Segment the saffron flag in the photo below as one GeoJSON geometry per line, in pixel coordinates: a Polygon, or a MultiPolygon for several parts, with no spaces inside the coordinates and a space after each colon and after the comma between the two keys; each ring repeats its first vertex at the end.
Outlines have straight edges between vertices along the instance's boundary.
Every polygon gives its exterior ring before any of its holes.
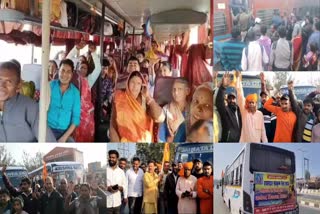
{"type": "Polygon", "coordinates": [[[162,167],[162,172],[163,170],[164,162],[166,161],[170,161],[170,143],[165,143],[164,148],[163,154],[162,167]]]}
{"type": "Polygon", "coordinates": [[[48,175],[48,174],[46,166],[46,163],[47,162],[43,161],[43,168],[42,175],[43,181],[44,183],[46,179],[48,175]]]}

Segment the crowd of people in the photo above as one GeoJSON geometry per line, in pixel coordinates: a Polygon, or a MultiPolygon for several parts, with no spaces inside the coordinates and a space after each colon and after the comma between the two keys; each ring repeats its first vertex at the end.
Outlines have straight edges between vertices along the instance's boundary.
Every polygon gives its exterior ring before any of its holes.
{"type": "Polygon", "coordinates": [[[275,10],[272,19],[272,25],[269,27],[262,22],[265,21],[258,17],[253,17],[252,12],[247,12],[245,8],[241,8],[239,13],[235,16],[232,12],[232,17],[234,22],[234,26],[231,33],[232,37],[229,41],[219,43],[219,54],[221,69],[227,71],[235,70],[250,71],[313,71],[320,70],[320,21],[319,16],[311,17],[308,12],[304,17],[291,13],[289,16],[285,11],[281,17],[279,11],[275,10]]]}
{"type": "Polygon", "coordinates": [[[131,168],[126,158],[119,158],[119,153],[115,150],[108,150],[107,180],[107,214],[115,214],[126,213],[133,214],[146,213],[173,214],[198,213],[202,214],[209,213],[213,213],[213,165],[209,162],[202,163],[201,159],[196,159],[192,162],[182,163],[174,163],[170,164],[167,160],[162,164],[157,163],[153,160],[148,161],[147,165],[141,162],[138,157],[134,157],[131,162],[131,168]]]}
{"type": "Polygon", "coordinates": [[[248,94],[245,98],[244,96],[241,76],[241,72],[237,71],[234,75],[232,83],[230,73],[226,72],[223,76],[221,81],[215,91],[215,125],[214,136],[215,142],[253,142],[257,143],[266,142],[272,142],[276,143],[283,142],[303,142],[307,143],[314,142],[320,142],[320,102],[316,97],[320,92],[315,91],[307,95],[303,101],[297,99],[294,93],[294,81],[288,81],[288,94],[279,94],[281,93],[271,94],[266,88],[266,81],[263,71],[260,75],[261,85],[261,91],[260,96],[261,106],[259,109],[258,94],[248,94]],[[234,93],[225,94],[228,87],[232,87],[237,91],[237,95],[234,93]]]}
{"type": "Polygon", "coordinates": [[[54,178],[50,176],[45,177],[43,182],[33,182],[30,178],[26,177],[22,178],[19,188],[14,187],[11,183],[6,171],[6,165],[2,169],[2,178],[5,188],[0,189],[0,213],[5,214],[85,214],[93,214],[106,213],[106,189],[104,183],[99,183],[94,178],[87,176],[87,183],[83,183],[74,185],[72,181],[68,181],[63,177],[57,185],[54,178]]]}
{"type": "MultiPolygon", "coordinates": [[[[212,142],[212,97],[213,93],[211,77],[198,84],[185,77],[181,77],[177,69],[173,69],[168,60],[168,56],[161,52],[157,42],[152,40],[151,50],[144,50],[144,45],[128,56],[127,66],[118,72],[119,64],[111,53],[100,63],[95,43],[80,41],[60,62],[58,67],[57,61],[50,59],[48,78],[49,89],[46,97],[47,123],[48,121],[47,142],[94,142],[96,126],[95,113],[97,105],[101,104],[102,111],[98,114],[99,120],[108,124],[105,141],[122,142],[212,142]],[[161,96],[173,98],[165,103],[160,104],[154,99],[156,94],[163,90],[172,87],[171,91],[161,96]],[[157,78],[170,78],[159,88],[154,88],[157,78]],[[80,56],[80,51],[88,44],[88,54],[80,56]],[[97,85],[100,80],[100,97],[97,93],[97,85]]],[[[24,85],[28,88],[28,82],[24,82],[21,78],[21,66],[17,59],[1,63],[0,68],[1,91],[0,98],[0,109],[3,128],[0,132],[0,141],[30,142],[37,141],[38,134],[39,112],[38,102],[40,98],[40,90],[31,95],[20,88],[24,85]],[[16,125],[20,127],[17,135],[16,125]]],[[[209,73],[209,68],[205,67],[209,73]]]]}

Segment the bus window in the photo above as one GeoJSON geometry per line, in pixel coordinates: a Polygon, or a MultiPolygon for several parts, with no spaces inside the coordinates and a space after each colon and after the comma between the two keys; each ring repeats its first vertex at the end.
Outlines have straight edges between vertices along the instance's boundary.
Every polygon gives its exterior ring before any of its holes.
{"type": "MultiPolygon", "coordinates": [[[[21,179],[24,177],[28,177],[28,174],[26,169],[22,167],[8,167],[6,171],[6,175],[7,175],[11,183],[14,187],[19,187],[21,182],[21,179]]],[[[5,187],[4,182],[3,184],[2,173],[0,176],[0,189],[5,187]]]]}
{"type": "Polygon", "coordinates": [[[290,174],[294,173],[295,165],[294,161],[294,156],[290,153],[286,153],[277,151],[267,150],[262,147],[260,148],[255,148],[251,150],[250,161],[250,170],[252,173],[255,172],[264,172],[283,173],[290,174]]]}

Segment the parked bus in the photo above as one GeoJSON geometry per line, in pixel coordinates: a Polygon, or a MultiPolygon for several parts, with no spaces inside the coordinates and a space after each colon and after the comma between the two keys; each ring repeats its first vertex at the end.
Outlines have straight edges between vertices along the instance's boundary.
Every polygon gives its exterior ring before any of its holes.
{"type": "MultiPolygon", "coordinates": [[[[85,173],[83,164],[76,162],[69,161],[65,161],[63,162],[54,162],[46,163],[46,165],[48,176],[52,176],[56,185],[59,184],[61,179],[66,178],[68,182],[72,181],[75,185],[76,184],[84,182],[85,173]]],[[[34,181],[32,182],[37,182],[43,178],[43,166],[42,166],[37,169],[29,173],[29,177],[34,181]]]]}
{"type": "MultiPolygon", "coordinates": [[[[28,177],[28,173],[26,168],[25,167],[15,166],[8,166],[6,170],[6,174],[8,177],[10,181],[13,186],[18,188],[20,186],[21,180],[22,178],[27,177],[28,177]]],[[[2,177],[2,172],[0,175],[0,189],[3,188],[5,188],[2,177]]],[[[0,172],[2,169],[2,167],[0,167],[0,172]]]]}
{"type": "Polygon", "coordinates": [[[296,174],[295,155],[293,152],[283,149],[271,146],[260,144],[255,144],[246,144],[239,154],[230,165],[226,166],[224,177],[223,189],[222,193],[224,202],[229,209],[230,213],[253,213],[257,214],[262,213],[299,213],[299,208],[297,202],[295,175],[296,174]]]}
{"type": "MultiPolygon", "coordinates": [[[[304,100],[306,96],[312,92],[316,91],[316,86],[306,85],[295,85],[294,88],[294,93],[296,96],[298,100],[304,100]]],[[[286,86],[281,86],[280,89],[281,94],[288,94],[288,87],[286,86]]]]}
{"type": "Polygon", "coordinates": [[[192,161],[195,159],[201,159],[202,162],[209,161],[213,164],[213,144],[211,143],[181,143],[176,146],[175,157],[175,162],[179,162],[179,161],[183,163],[192,161]]]}

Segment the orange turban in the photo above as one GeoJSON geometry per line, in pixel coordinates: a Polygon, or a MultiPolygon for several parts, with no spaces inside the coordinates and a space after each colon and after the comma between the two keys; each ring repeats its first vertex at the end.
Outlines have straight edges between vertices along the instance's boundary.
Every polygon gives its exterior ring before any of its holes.
{"type": "Polygon", "coordinates": [[[187,168],[191,170],[193,166],[193,162],[187,162],[183,164],[183,168],[187,168]]]}
{"type": "Polygon", "coordinates": [[[258,98],[257,94],[251,94],[247,95],[246,99],[245,102],[246,100],[245,108],[248,109],[249,102],[252,101],[256,103],[257,103],[258,99],[258,98]]]}

